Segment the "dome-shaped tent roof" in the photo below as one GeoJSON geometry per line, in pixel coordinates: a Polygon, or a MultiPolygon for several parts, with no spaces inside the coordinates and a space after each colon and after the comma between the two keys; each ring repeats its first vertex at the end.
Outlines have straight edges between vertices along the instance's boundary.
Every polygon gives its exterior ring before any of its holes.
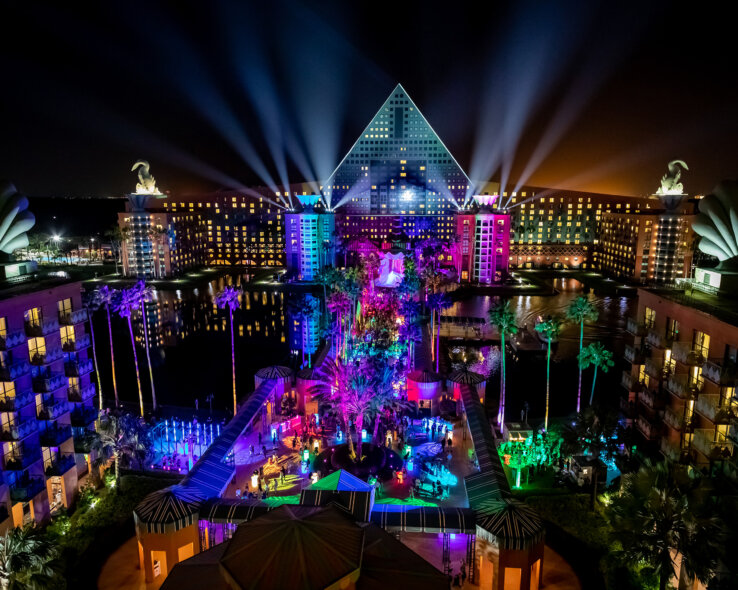
{"type": "Polygon", "coordinates": [[[526,504],[511,498],[501,498],[484,501],[476,508],[477,514],[477,525],[489,535],[489,540],[498,544],[500,548],[522,550],[537,542],[543,538],[544,530],[541,518],[533,508],[526,504]]]}
{"type": "Polygon", "coordinates": [[[453,382],[464,385],[477,385],[486,381],[486,378],[480,374],[466,369],[463,369],[452,372],[448,377],[448,379],[453,382]]]}
{"type": "Polygon", "coordinates": [[[160,533],[171,533],[194,523],[197,519],[200,507],[205,498],[197,489],[180,485],[174,485],[152,493],[147,496],[134,508],[134,516],[137,522],[145,525],[147,532],[160,533]]]}
{"type": "Polygon", "coordinates": [[[410,373],[406,378],[417,383],[436,383],[442,381],[442,377],[438,374],[430,371],[426,369],[422,370],[416,370],[410,373]]]}
{"type": "Polygon", "coordinates": [[[277,365],[274,365],[265,367],[258,370],[255,375],[261,379],[281,379],[293,376],[293,371],[289,367],[277,365]]]}

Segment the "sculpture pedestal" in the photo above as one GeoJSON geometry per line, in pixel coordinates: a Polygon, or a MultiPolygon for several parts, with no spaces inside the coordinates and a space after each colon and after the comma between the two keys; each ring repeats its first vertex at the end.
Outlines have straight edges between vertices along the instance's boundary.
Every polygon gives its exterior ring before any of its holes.
{"type": "Polygon", "coordinates": [[[713,269],[695,268],[695,277],[691,284],[694,289],[700,291],[711,294],[721,295],[734,294],[738,291],[738,272],[713,269]]]}

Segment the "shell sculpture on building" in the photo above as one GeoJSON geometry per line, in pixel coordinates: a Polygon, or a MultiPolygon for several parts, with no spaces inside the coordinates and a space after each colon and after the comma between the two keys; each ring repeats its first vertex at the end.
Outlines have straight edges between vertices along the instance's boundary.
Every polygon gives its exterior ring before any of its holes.
{"type": "Polygon", "coordinates": [[[717,257],[720,262],[717,270],[738,271],[738,181],[723,181],[714,189],[713,193],[700,200],[699,205],[699,214],[692,225],[694,230],[701,238],[698,248],[703,252],[717,257]]]}
{"type": "Polygon", "coordinates": [[[0,181],[0,253],[10,254],[17,249],[27,247],[29,243],[27,232],[35,225],[35,216],[28,210],[29,204],[28,199],[20,194],[12,183],[5,181],[0,181]]]}

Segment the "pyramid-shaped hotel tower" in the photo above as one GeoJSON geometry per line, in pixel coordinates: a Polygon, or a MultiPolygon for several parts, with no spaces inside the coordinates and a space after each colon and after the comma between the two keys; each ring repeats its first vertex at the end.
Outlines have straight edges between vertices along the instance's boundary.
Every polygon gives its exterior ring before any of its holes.
{"type": "Polygon", "coordinates": [[[323,187],[323,192],[331,206],[349,215],[421,215],[425,216],[450,215],[463,203],[471,184],[467,176],[402,86],[398,84],[370,122],[323,187]]]}

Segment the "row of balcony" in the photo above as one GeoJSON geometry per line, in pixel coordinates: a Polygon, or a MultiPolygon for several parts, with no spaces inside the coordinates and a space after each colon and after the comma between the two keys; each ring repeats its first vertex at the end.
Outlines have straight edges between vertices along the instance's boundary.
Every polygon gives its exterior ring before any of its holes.
{"type": "Polygon", "coordinates": [[[696,429],[692,441],[693,447],[710,459],[717,459],[730,457],[733,450],[733,443],[727,439],[721,438],[715,441],[715,431],[711,429],[696,429]]]}
{"type": "Polygon", "coordinates": [[[65,376],[60,374],[54,374],[49,371],[40,372],[40,373],[32,379],[33,390],[37,393],[48,393],[53,392],[69,384],[65,376]]]}
{"type": "Polygon", "coordinates": [[[624,358],[632,364],[639,365],[643,364],[645,359],[644,351],[631,345],[625,345],[624,358]]]}
{"type": "Polygon", "coordinates": [[[30,359],[30,363],[35,366],[40,366],[47,365],[57,360],[61,359],[64,353],[61,347],[56,347],[54,348],[47,348],[44,353],[34,353],[30,359]]]}
{"type": "Polygon", "coordinates": [[[720,396],[716,394],[703,394],[698,397],[695,406],[695,410],[710,421],[716,424],[729,424],[731,420],[736,418],[737,410],[736,406],[729,403],[720,403],[720,396]]]}
{"type": "Polygon", "coordinates": [[[70,326],[86,322],[88,319],[88,314],[86,309],[80,309],[69,312],[59,313],[59,324],[70,326]]]}
{"type": "Polygon", "coordinates": [[[31,500],[37,495],[46,489],[46,482],[43,478],[31,477],[25,477],[10,486],[10,494],[12,502],[27,502],[31,500]]]}
{"type": "Polygon", "coordinates": [[[703,376],[716,384],[720,385],[733,384],[736,379],[736,367],[734,363],[727,363],[721,359],[709,359],[704,362],[702,369],[703,376]]]}
{"type": "Polygon", "coordinates": [[[685,419],[685,409],[683,405],[674,409],[670,408],[666,408],[663,419],[666,424],[673,429],[681,432],[687,430],[691,425],[691,419],[685,419]]]}
{"type": "Polygon", "coordinates": [[[65,363],[65,373],[67,377],[79,377],[88,374],[93,371],[93,363],[91,359],[69,361],[65,363]]]}
{"type": "Polygon", "coordinates": [[[58,476],[62,475],[71,469],[76,465],[74,454],[70,453],[60,453],[52,459],[45,462],[44,470],[47,477],[58,476]]]}
{"type": "Polygon", "coordinates": [[[689,400],[694,399],[702,390],[705,382],[701,379],[694,380],[690,375],[682,374],[675,375],[673,374],[668,377],[666,385],[666,389],[679,398],[685,400],[689,400]]]}
{"type": "Polygon", "coordinates": [[[73,406],[66,400],[60,401],[53,401],[45,402],[44,404],[37,406],[37,420],[50,421],[56,420],[62,415],[71,411],[73,406]]]}
{"type": "Polygon", "coordinates": [[[647,328],[646,324],[642,322],[638,322],[635,318],[631,317],[627,317],[626,322],[626,330],[630,333],[636,336],[643,336],[646,334],[647,328]]]}
{"type": "Polygon", "coordinates": [[[53,426],[41,431],[39,439],[42,447],[58,447],[73,436],[71,426],[67,425],[59,426],[53,426]]]}
{"type": "Polygon", "coordinates": [[[9,350],[17,346],[26,342],[26,334],[22,331],[8,332],[4,336],[0,336],[0,350],[9,350]]]}
{"type": "Polygon", "coordinates": [[[638,393],[638,398],[641,403],[651,409],[654,410],[660,409],[663,405],[663,401],[659,395],[659,394],[650,390],[643,386],[638,393]]]}
{"type": "Polygon", "coordinates": [[[28,361],[23,360],[19,360],[0,367],[0,380],[7,381],[13,381],[29,373],[30,369],[30,365],[28,361]]]}
{"type": "Polygon", "coordinates": [[[696,349],[688,342],[675,342],[672,347],[672,358],[678,362],[692,366],[698,366],[703,364],[706,360],[701,349],[696,349]]]}
{"type": "Polygon", "coordinates": [[[66,352],[77,352],[82,350],[90,346],[90,337],[88,334],[84,334],[71,339],[66,340],[62,344],[62,350],[66,352]]]}
{"type": "Polygon", "coordinates": [[[673,335],[666,336],[657,332],[653,330],[649,330],[646,337],[646,341],[651,347],[663,349],[671,347],[674,338],[673,335]]]}
{"type": "Polygon", "coordinates": [[[98,412],[94,407],[82,406],[83,407],[78,407],[73,410],[70,415],[72,426],[79,427],[86,427],[93,423],[98,418],[98,412]]]}
{"type": "Polygon", "coordinates": [[[638,416],[635,421],[637,427],[641,432],[647,440],[654,440],[659,436],[660,432],[660,426],[657,424],[651,422],[643,416],[638,416]]]}
{"type": "Polygon", "coordinates": [[[3,464],[6,471],[23,471],[41,459],[40,447],[22,444],[14,450],[5,454],[3,464]]]}
{"type": "Polygon", "coordinates": [[[36,421],[32,420],[27,420],[20,423],[11,422],[2,424],[0,432],[0,439],[4,441],[20,441],[38,430],[38,425],[36,421]]]}
{"type": "Polygon", "coordinates": [[[634,377],[630,371],[623,371],[621,379],[621,385],[629,391],[635,391],[639,385],[638,377],[634,377]]]}
{"type": "Polygon", "coordinates": [[[24,325],[25,331],[27,337],[37,337],[46,336],[53,333],[58,333],[59,329],[59,323],[57,319],[53,318],[51,319],[47,319],[36,321],[26,321],[24,325]]]}
{"type": "Polygon", "coordinates": [[[673,369],[670,365],[664,366],[663,361],[655,359],[646,359],[644,369],[646,374],[650,377],[659,381],[660,381],[669,376],[673,369]]]}

